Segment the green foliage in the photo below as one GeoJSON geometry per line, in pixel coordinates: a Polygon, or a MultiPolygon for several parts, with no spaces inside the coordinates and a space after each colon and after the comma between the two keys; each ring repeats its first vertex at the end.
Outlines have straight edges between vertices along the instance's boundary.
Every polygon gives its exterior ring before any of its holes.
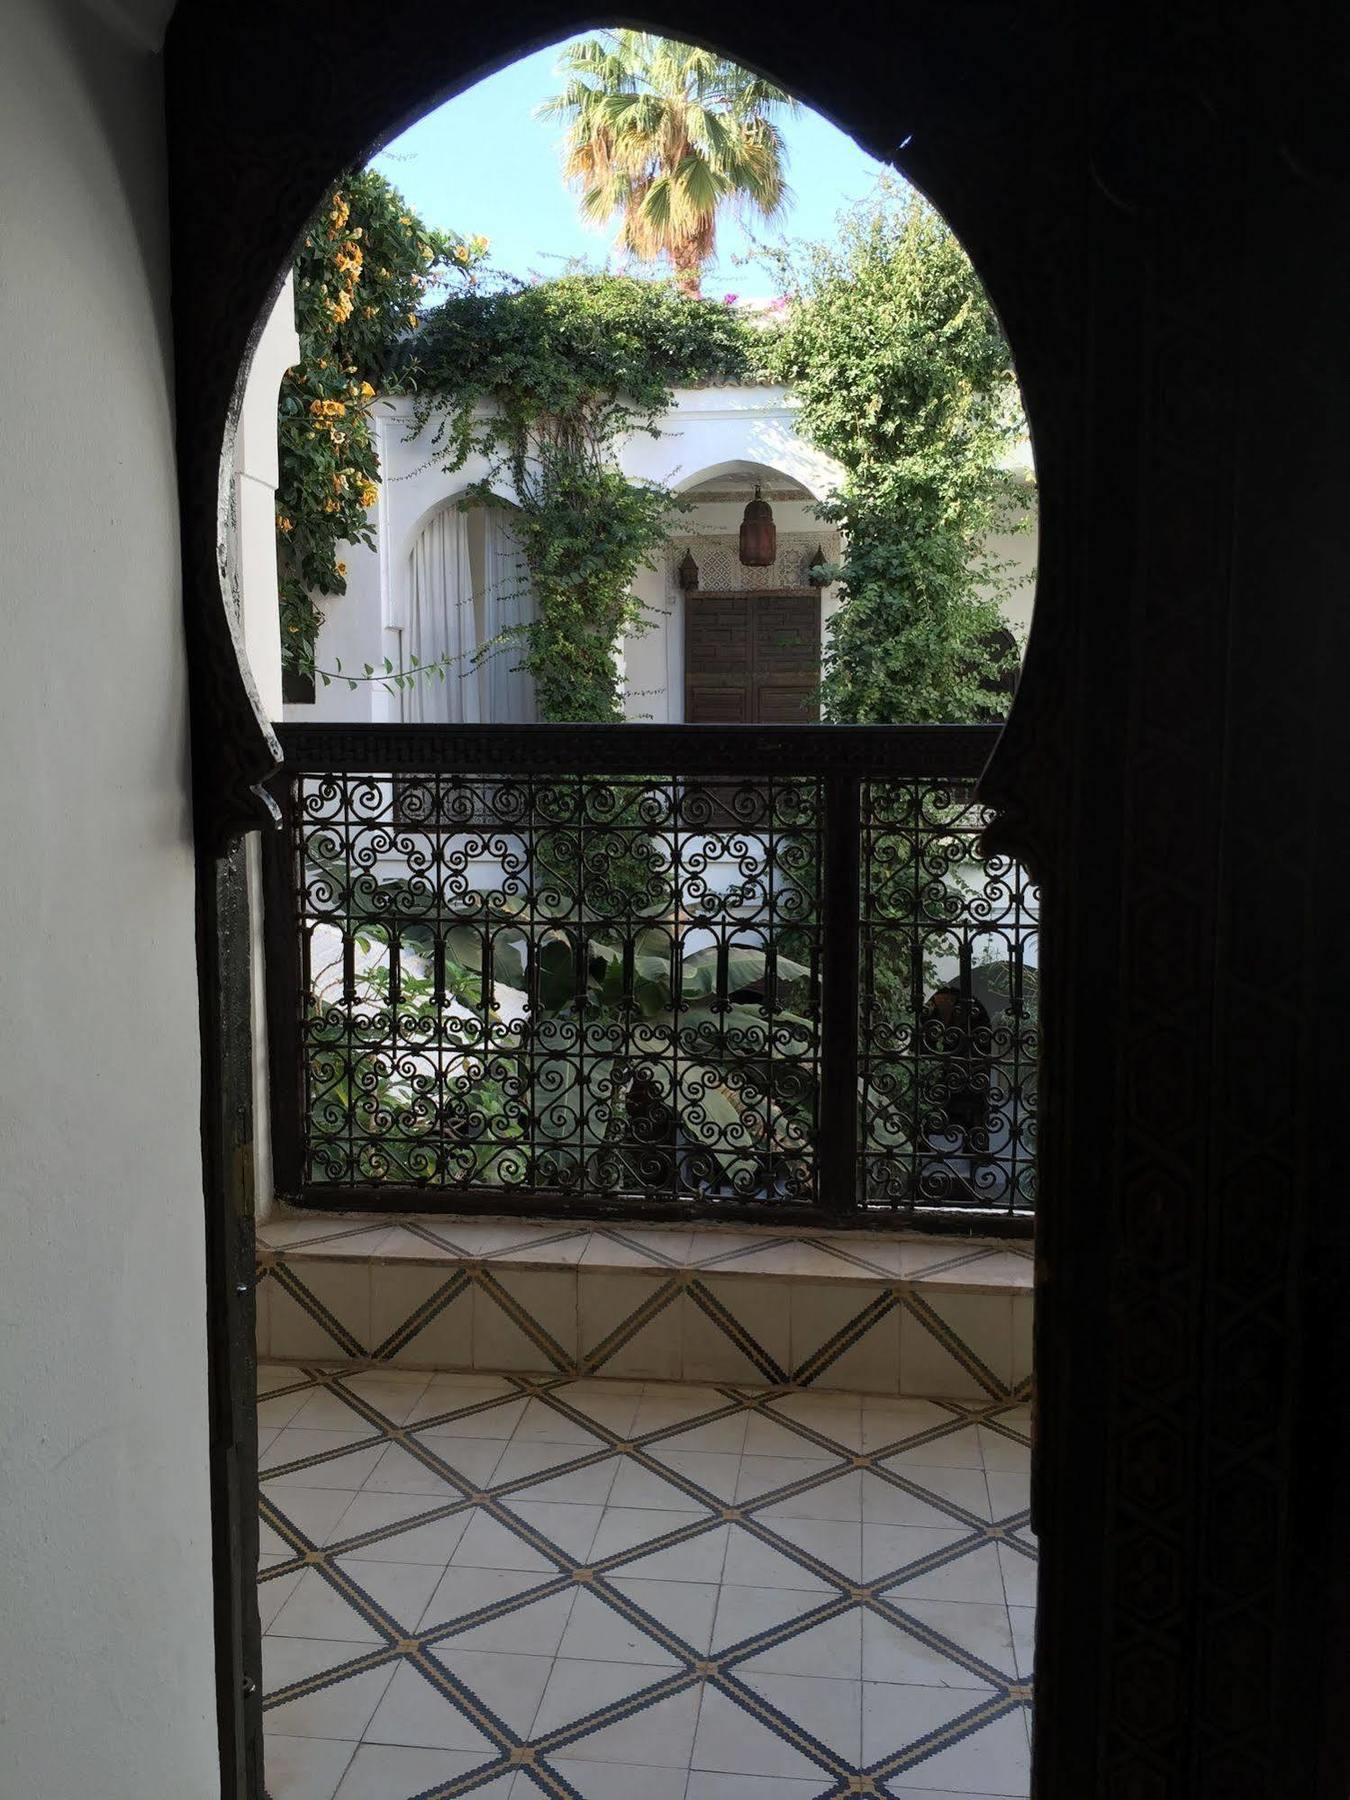
{"type": "Polygon", "coordinates": [[[562,91],[538,109],[540,116],[565,120],[564,174],[580,190],[582,215],[595,225],[619,216],[619,244],[644,262],[668,259],[683,293],[698,296],[702,266],[714,253],[718,212],[725,206],[774,219],[790,199],[784,176],[786,150],[775,116],[794,109],[796,103],[774,84],[707,49],[625,28],[565,46],[557,70],[566,80],[562,91]]]}
{"type": "Polygon", "coordinates": [[[830,573],[842,582],[843,603],[830,622],[822,687],[823,712],[831,721],[878,723],[966,721],[998,715],[1004,708],[995,687],[1013,658],[995,643],[1004,625],[997,597],[1007,578],[982,550],[989,534],[1012,523],[1019,506],[1002,464],[1007,449],[1025,432],[1010,352],[982,287],[956,237],[929,206],[884,184],[878,196],[846,214],[838,244],[809,246],[801,265],[781,269],[791,299],[781,331],[764,340],[772,374],[795,389],[801,429],[845,470],[844,482],[822,512],[841,528],[846,560],[830,573]]]}
{"type": "Polygon", "coordinates": [[[308,230],[294,266],[296,321],[302,357],[282,381],[279,403],[278,567],[284,666],[312,671],[314,642],[322,617],[312,597],[345,593],[347,571],[336,550],[343,542],[374,545],[371,511],[378,499],[379,470],[368,412],[374,396],[415,378],[415,358],[400,348],[417,327],[427,289],[451,270],[470,271],[487,246],[482,239],[466,240],[425,227],[383,177],[367,169],[333,188],[308,230]]]}
{"type": "Polygon", "coordinates": [[[476,452],[489,459],[493,471],[476,492],[487,500],[498,478],[510,479],[520,508],[513,522],[536,595],[537,618],[513,630],[521,666],[534,676],[541,717],[556,721],[621,719],[622,695],[615,650],[622,636],[643,628],[641,608],[630,591],[638,568],[652,564],[682,503],[661,484],[629,482],[616,466],[615,445],[633,431],[656,433],[656,417],[669,406],[673,386],[744,372],[748,359],[746,329],[726,306],[685,298],[669,284],[598,275],[569,275],[553,281],[452,295],[428,318],[416,350],[416,366],[398,371],[403,386],[417,385],[417,427],[430,427],[433,448],[453,471],[476,452]]]}

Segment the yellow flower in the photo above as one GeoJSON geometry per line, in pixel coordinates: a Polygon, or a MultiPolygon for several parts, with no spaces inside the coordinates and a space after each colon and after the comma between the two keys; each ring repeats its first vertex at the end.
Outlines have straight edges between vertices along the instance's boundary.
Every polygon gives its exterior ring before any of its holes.
{"type": "Polygon", "coordinates": [[[347,572],[347,564],[343,561],[336,562],[336,571],[338,576],[345,579],[347,572]]]}
{"type": "Polygon", "coordinates": [[[360,503],[364,508],[369,509],[376,505],[378,497],[378,490],[375,484],[367,482],[362,487],[360,491],[360,503]]]}
{"type": "Polygon", "coordinates": [[[416,328],[418,324],[418,318],[416,314],[411,312],[406,315],[409,327],[416,328]]]}
{"type": "Polygon", "coordinates": [[[284,515],[280,515],[277,520],[278,529],[285,534],[289,534],[293,529],[293,523],[291,519],[284,515]]]}
{"type": "Polygon", "coordinates": [[[324,412],[326,403],[321,399],[316,398],[309,403],[309,413],[314,416],[322,416],[324,412]]]}
{"type": "Polygon", "coordinates": [[[366,399],[370,399],[374,397],[375,391],[372,385],[368,381],[363,380],[360,385],[359,393],[361,398],[366,399]]]}
{"type": "Polygon", "coordinates": [[[407,225],[411,223],[411,215],[403,214],[399,216],[399,223],[403,225],[407,225]]]}

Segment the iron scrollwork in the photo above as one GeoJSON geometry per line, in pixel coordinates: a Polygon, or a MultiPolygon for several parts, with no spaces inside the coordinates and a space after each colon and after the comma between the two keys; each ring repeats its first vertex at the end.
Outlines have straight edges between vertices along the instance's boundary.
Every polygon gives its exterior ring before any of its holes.
{"type": "Polygon", "coordinates": [[[434,733],[423,740],[423,766],[353,767],[336,733],[326,767],[287,768],[289,957],[292,1046],[298,1065],[297,1196],[347,1204],[397,1196],[420,1205],[519,1202],[567,1210],[594,1204],[652,1212],[851,1216],[970,1212],[1030,1219],[1035,1050],[1034,895],[1015,864],[980,861],[975,841],[984,816],[969,797],[978,759],[952,776],[878,774],[861,781],[862,907],[842,920],[827,905],[831,755],[814,727],[812,753],[777,760],[725,752],[726,774],[690,767],[593,769],[578,752],[514,770],[508,737],[485,729],[453,767],[440,766],[434,733]],[[825,1192],[823,1147],[844,1121],[825,1047],[836,932],[861,949],[860,1057],[852,1135],[860,1149],[844,1193],[825,1192]]]}

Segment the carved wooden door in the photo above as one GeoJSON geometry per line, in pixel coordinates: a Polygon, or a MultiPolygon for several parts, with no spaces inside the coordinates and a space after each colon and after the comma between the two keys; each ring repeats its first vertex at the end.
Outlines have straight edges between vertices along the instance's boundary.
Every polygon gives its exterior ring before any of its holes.
{"type": "Polygon", "coordinates": [[[817,691],[820,677],[820,595],[816,589],[691,593],[685,601],[685,721],[689,723],[803,723],[818,719],[817,691]]]}

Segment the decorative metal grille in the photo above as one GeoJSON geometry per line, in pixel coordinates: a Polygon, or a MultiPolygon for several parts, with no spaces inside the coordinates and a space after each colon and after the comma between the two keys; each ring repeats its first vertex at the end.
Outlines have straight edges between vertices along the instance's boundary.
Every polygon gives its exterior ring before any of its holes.
{"type": "Polygon", "coordinates": [[[1007,859],[982,857],[978,841],[988,819],[968,783],[883,779],[863,784],[862,952],[860,1089],[862,1098],[861,1193],[866,1208],[993,1208],[1017,1214],[1034,1208],[1034,1145],[1038,1039],[1037,896],[1024,870],[1007,859]]]}
{"type": "Polygon", "coordinates": [[[342,1204],[482,1206],[668,1214],[1029,1216],[1035,1060],[1034,896],[1020,870],[979,859],[980,810],[970,793],[994,734],[981,728],[618,727],[404,728],[284,727],[286,841],[269,852],[268,948],[278,1183],[295,1198],[342,1204]]]}

